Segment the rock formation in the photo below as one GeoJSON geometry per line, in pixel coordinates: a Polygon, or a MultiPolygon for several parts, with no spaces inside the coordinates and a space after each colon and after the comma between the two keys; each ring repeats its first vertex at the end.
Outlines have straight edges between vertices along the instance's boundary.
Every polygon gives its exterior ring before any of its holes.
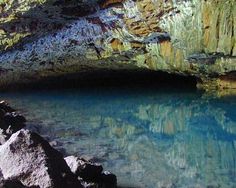
{"type": "Polygon", "coordinates": [[[117,184],[116,176],[106,171],[103,173],[103,167],[99,164],[95,164],[84,159],[73,156],[67,157],[64,159],[62,154],[51,146],[47,141],[37,134],[26,129],[22,129],[26,120],[23,116],[16,113],[6,102],[2,101],[0,104],[0,111],[4,114],[0,118],[0,161],[0,187],[13,188],[27,187],[48,188],[68,188],[66,187],[75,188],[115,188],[117,184]]]}
{"type": "Polygon", "coordinates": [[[26,126],[25,125],[26,120],[25,117],[17,113],[14,109],[9,106],[9,104],[4,101],[1,101],[0,104],[0,144],[2,144],[6,142],[6,141],[11,135],[26,126]]]}
{"type": "MultiPolygon", "coordinates": [[[[64,187],[68,186],[63,176],[69,176],[73,177],[71,172],[65,161],[63,159],[62,154],[61,154],[50,146],[49,144],[38,135],[23,129],[13,134],[7,142],[0,147],[0,156],[1,154],[0,165],[4,179],[12,179],[14,178],[20,181],[26,186],[36,186],[44,188],[55,187],[64,187]]],[[[82,187],[81,185],[79,186],[79,181],[77,187],[82,187]]],[[[73,178],[76,180],[76,177],[73,178]]]]}
{"type": "Polygon", "coordinates": [[[235,88],[236,52],[236,0],[219,1],[215,0],[138,0],[108,0],[78,1],[54,0],[50,1],[44,0],[21,0],[16,1],[10,0],[3,0],[0,4],[0,51],[0,65],[1,85],[12,83],[25,82],[48,77],[99,69],[118,70],[126,69],[130,70],[139,69],[159,70],[175,74],[196,76],[206,88],[235,88]]]}
{"type": "Polygon", "coordinates": [[[91,186],[96,186],[96,183],[99,187],[106,188],[115,188],[117,184],[117,180],[115,175],[107,171],[104,171],[103,173],[103,168],[100,164],[94,163],[93,163],[82,158],[77,157],[73,156],[69,156],[65,158],[65,160],[73,173],[78,177],[80,177],[83,185],[87,183],[85,182],[93,182],[88,184],[91,186]]]}

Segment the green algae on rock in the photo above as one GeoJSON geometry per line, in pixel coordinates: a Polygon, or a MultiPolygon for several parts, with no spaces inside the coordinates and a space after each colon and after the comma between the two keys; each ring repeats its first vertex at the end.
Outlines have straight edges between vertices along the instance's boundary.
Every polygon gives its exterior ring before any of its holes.
{"type": "MultiPolygon", "coordinates": [[[[216,0],[190,0],[186,1],[160,0],[140,0],[136,1],[130,0],[71,1],[59,0],[23,0],[19,1],[3,0],[0,4],[0,15],[0,48],[1,52],[0,63],[1,85],[12,83],[26,82],[47,77],[79,72],[88,70],[107,69],[141,69],[160,70],[175,74],[195,76],[201,80],[200,84],[205,87],[210,84],[212,88],[220,88],[221,78],[236,70],[236,4],[235,0],[220,1],[216,0]],[[218,80],[217,84],[211,84],[214,79],[218,80]]],[[[234,86],[234,79],[223,79],[229,89],[234,86]]]]}

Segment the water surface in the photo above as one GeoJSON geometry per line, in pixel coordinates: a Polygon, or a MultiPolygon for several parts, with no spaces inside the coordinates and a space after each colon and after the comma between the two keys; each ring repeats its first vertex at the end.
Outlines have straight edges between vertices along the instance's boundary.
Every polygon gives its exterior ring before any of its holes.
{"type": "Polygon", "coordinates": [[[104,167],[117,175],[119,185],[123,187],[143,188],[176,187],[180,188],[185,187],[236,187],[236,97],[225,97],[221,98],[207,97],[196,91],[165,91],[142,89],[103,88],[90,90],[86,89],[74,89],[43,91],[5,92],[0,95],[15,107],[25,114],[30,124],[36,125],[36,130],[44,136],[59,142],[66,153],[91,156],[96,156],[95,160],[101,162],[104,167]]]}

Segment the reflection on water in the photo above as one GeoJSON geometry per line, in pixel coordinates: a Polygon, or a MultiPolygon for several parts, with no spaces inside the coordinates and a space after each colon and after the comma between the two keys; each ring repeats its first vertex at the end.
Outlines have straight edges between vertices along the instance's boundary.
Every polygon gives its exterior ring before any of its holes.
{"type": "Polygon", "coordinates": [[[0,98],[5,98],[17,108],[22,110],[27,116],[30,123],[36,122],[41,125],[39,130],[40,134],[48,135],[52,138],[62,143],[67,153],[94,156],[108,169],[117,174],[120,185],[125,187],[143,187],[147,188],[166,187],[236,187],[236,97],[226,98],[215,98],[203,97],[197,92],[166,92],[131,90],[116,90],[108,89],[104,91],[100,90],[81,91],[75,90],[15,93],[2,93],[0,98]]]}

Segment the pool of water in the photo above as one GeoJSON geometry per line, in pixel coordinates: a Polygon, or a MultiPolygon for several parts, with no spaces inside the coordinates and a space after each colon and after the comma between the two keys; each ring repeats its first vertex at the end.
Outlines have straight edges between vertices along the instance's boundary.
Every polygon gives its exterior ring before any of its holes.
{"type": "Polygon", "coordinates": [[[5,99],[26,116],[30,125],[37,125],[35,129],[42,135],[58,141],[68,154],[96,156],[96,160],[102,163],[104,167],[117,175],[120,187],[145,188],[172,187],[182,188],[199,187],[236,187],[236,96],[217,98],[207,96],[195,91],[165,91],[142,89],[102,88],[104,89],[83,90],[75,89],[43,91],[5,92],[0,94],[1,99],[5,99]]]}

